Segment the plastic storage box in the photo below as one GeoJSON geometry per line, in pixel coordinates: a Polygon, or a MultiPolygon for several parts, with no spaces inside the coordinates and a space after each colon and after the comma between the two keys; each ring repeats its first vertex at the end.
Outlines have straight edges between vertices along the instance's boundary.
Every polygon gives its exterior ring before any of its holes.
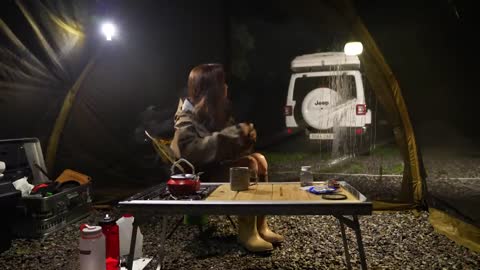
{"type": "MultiPolygon", "coordinates": [[[[12,228],[15,236],[29,238],[37,238],[45,236],[64,227],[65,225],[78,220],[88,215],[91,207],[91,182],[71,188],[70,188],[46,197],[38,196],[24,196],[20,198],[16,205],[12,222],[12,228]]],[[[35,185],[52,182],[46,174],[46,169],[39,140],[36,138],[25,138],[23,139],[0,140],[0,161],[6,162],[6,169],[4,173],[3,181],[8,181],[12,182],[22,177],[28,177],[28,183],[35,185]]]]}

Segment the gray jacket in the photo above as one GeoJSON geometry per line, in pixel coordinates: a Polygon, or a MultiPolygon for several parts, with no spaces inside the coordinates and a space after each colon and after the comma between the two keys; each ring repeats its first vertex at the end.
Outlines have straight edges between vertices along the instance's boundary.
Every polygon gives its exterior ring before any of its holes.
{"type": "Polygon", "coordinates": [[[252,152],[253,142],[243,139],[240,134],[240,128],[231,121],[232,124],[219,131],[211,132],[201,123],[195,117],[193,106],[186,98],[184,102],[180,101],[175,117],[175,130],[174,137],[171,144],[172,149],[176,158],[185,158],[197,167],[204,167],[216,164],[221,164],[235,160],[252,152]]]}

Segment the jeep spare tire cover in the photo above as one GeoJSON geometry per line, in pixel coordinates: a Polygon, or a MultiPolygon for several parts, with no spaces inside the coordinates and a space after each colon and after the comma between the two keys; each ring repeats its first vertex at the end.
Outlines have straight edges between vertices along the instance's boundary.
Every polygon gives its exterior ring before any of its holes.
{"type": "Polygon", "coordinates": [[[329,88],[316,88],[308,93],[305,97],[302,103],[302,115],[307,124],[312,127],[320,130],[325,129],[329,129],[333,127],[334,123],[334,110],[340,97],[337,92],[329,88]]]}

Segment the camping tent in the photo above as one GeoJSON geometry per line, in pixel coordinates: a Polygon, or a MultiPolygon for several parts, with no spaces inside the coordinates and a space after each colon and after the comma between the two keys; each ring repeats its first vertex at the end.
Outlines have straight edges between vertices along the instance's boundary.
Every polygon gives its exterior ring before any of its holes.
{"type": "MultiPolygon", "coordinates": [[[[176,108],[177,98],[182,93],[187,72],[194,64],[209,61],[224,62],[226,49],[224,19],[220,2],[205,10],[208,16],[201,16],[193,14],[203,6],[182,1],[175,4],[150,2],[139,5],[127,2],[105,1],[9,1],[2,3],[1,32],[2,47],[1,114],[10,116],[2,120],[1,138],[38,137],[41,141],[50,173],[54,176],[69,168],[87,173],[94,178],[94,189],[99,191],[108,186],[114,199],[125,186],[145,187],[154,182],[160,181],[165,175],[150,144],[134,138],[134,130],[141,122],[141,114],[153,105],[160,114],[166,109],[176,108]],[[118,36],[111,42],[106,41],[99,31],[101,22],[117,17],[118,36]],[[179,50],[181,54],[173,54],[173,50],[179,50]]],[[[167,116],[171,124],[172,114],[167,116]]]]}
{"type": "MultiPolygon", "coordinates": [[[[234,41],[237,33],[230,28],[238,11],[221,1],[211,1],[208,7],[180,0],[173,5],[163,2],[121,3],[85,1],[80,2],[50,1],[17,1],[2,3],[1,31],[0,102],[0,113],[3,117],[0,138],[39,137],[46,148],[46,158],[51,174],[57,174],[65,168],[72,168],[92,175],[97,186],[121,187],[139,183],[147,185],[149,181],[158,181],[159,170],[154,161],[145,160],[145,151],[153,152],[149,144],[135,144],[132,138],[140,113],[149,105],[159,105],[168,109],[176,106],[176,99],[182,94],[188,70],[197,63],[218,61],[225,63],[243,55],[234,41]],[[121,31],[117,39],[110,42],[100,40],[96,26],[107,17],[122,18],[118,21],[121,31]]],[[[404,99],[400,85],[374,37],[368,30],[350,1],[326,1],[318,5],[327,10],[322,13],[326,19],[338,23],[364,44],[365,50],[361,57],[365,73],[379,102],[385,111],[402,154],[405,164],[400,199],[394,203],[376,202],[375,209],[425,209],[432,204],[427,201],[426,175],[407,104],[404,99]]],[[[443,211],[430,210],[432,223],[435,227],[461,243],[477,250],[480,241],[478,228],[450,216],[443,211]],[[458,230],[446,231],[452,223],[458,230]]],[[[305,8],[308,3],[302,2],[292,8],[291,13],[302,9],[304,17],[317,18],[317,10],[305,8]]]]}

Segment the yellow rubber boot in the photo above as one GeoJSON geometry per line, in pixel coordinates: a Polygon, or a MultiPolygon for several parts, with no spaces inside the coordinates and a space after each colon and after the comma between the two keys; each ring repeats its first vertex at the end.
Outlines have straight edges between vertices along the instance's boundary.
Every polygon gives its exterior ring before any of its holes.
{"type": "Polygon", "coordinates": [[[257,216],[257,227],[258,233],[264,240],[269,242],[273,244],[279,244],[283,242],[285,238],[281,235],[277,234],[270,230],[269,226],[268,228],[267,220],[266,216],[257,216]]]}
{"type": "Polygon", "coordinates": [[[265,252],[273,250],[272,244],[266,241],[258,234],[257,229],[257,224],[255,216],[238,216],[238,242],[243,246],[250,252],[265,252]]]}

